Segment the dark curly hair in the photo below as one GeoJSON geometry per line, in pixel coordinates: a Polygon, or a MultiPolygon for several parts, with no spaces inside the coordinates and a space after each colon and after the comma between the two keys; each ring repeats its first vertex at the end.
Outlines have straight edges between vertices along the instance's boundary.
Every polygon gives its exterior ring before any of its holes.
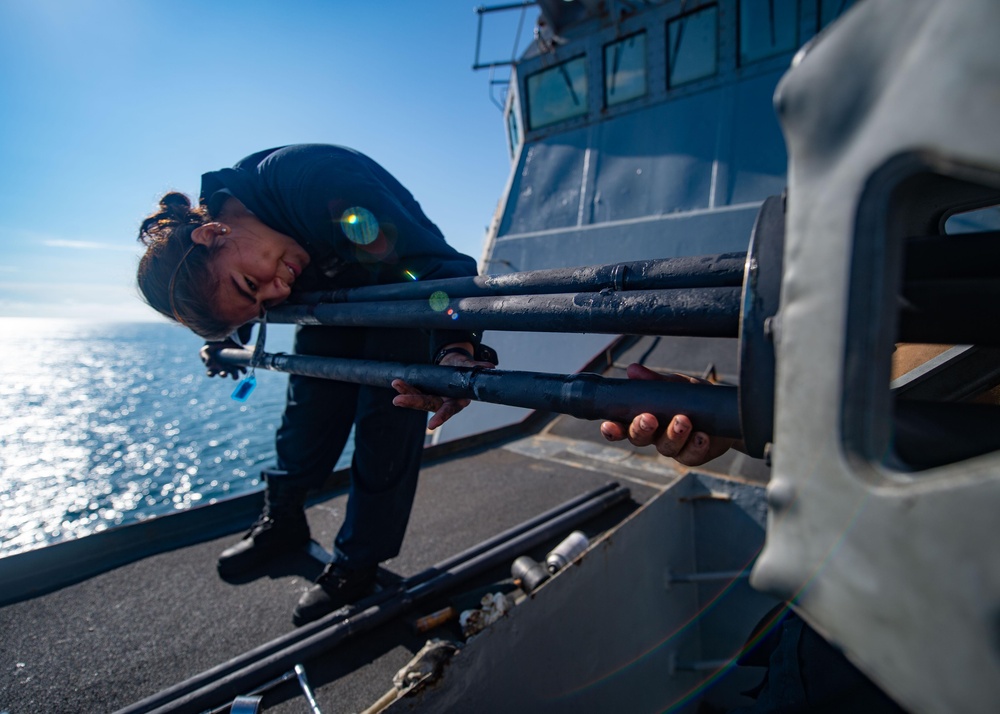
{"type": "Polygon", "coordinates": [[[218,342],[233,333],[234,327],[214,314],[212,307],[218,284],[210,270],[210,263],[216,249],[193,242],[192,231],[211,220],[204,206],[193,207],[188,197],[180,192],[169,192],[160,199],[158,211],[144,219],[140,227],[138,239],[147,248],[138,265],[137,282],[145,301],[163,315],[187,327],[206,340],[218,342]]]}

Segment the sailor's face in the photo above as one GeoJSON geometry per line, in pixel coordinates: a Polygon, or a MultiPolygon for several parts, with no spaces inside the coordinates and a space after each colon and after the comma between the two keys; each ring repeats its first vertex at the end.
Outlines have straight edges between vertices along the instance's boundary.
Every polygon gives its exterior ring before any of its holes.
{"type": "Polygon", "coordinates": [[[310,261],[308,253],[290,237],[269,228],[259,221],[251,219],[209,225],[217,249],[212,258],[211,269],[217,283],[214,308],[217,315],[236,327],[258,318],[265,310],[286,300],[294,284],[310,261]]]}

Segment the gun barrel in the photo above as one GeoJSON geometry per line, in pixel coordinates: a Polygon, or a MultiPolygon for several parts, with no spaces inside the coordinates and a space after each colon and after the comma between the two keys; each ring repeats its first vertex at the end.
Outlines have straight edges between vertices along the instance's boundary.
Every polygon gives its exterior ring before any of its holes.
{"type": "MultiPolygon", "coordinates": [[[[283,354],[264,354],[257,367],[276,371],[376,386],[388,387],[393,379],[400,379],[427,393],[559,413],[590,420],[608,419],[627,423],[641,413],[652,413],[664,424],[676,414],[688,415],[698,430],[719,436],[737,438],[741,437],[736,388],[730,386],[605,378],[589,373],[566,375],[474,368],[459,368],[283,354]]],[[[220,351],[219,358],[232,364],[249,365],[252,353],[246,350],[229,349],[220,351]]]]}

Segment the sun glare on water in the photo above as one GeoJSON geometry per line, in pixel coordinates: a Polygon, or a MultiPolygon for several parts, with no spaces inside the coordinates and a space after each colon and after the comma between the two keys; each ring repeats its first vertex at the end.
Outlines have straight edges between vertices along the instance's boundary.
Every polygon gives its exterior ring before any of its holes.
{"type": "Polygon", "coordinates": [[[0,318],[5,337],[0,343],[0,489],[0,556],[79,536],[258,487],[259,466],[273,458],[274,429],[284,402],[284,379],[271,374],[248,406],[228,399],[233,386],[227,380],[207,380],[196,354],[201,340],[169,325],[102,325],[67,321],[0,318]]]}

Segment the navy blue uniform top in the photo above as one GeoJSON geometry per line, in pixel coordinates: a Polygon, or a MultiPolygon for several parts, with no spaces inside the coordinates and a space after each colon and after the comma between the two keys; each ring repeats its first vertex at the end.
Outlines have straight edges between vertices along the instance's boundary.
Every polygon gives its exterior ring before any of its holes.
{"type": "MultiPolygon", "coordinates": [[[[303,144],[262,151],[242,159],[233,167],[202,175],[201,201],[215,217],[228,196],[234,196],[267,226],[293,238],[309,252],[312,261],[296,282],[295,290],[321,290],[419,280],[472,276],[477,273],[475,260],[449,246],[440,230],[424,213],[409,191],[379,164],[355,150],[333,145],[303,144]]],[[[464,331],[434,330],[431,350],[452,342],[479,342],[478,335],[464,331]]]]}

